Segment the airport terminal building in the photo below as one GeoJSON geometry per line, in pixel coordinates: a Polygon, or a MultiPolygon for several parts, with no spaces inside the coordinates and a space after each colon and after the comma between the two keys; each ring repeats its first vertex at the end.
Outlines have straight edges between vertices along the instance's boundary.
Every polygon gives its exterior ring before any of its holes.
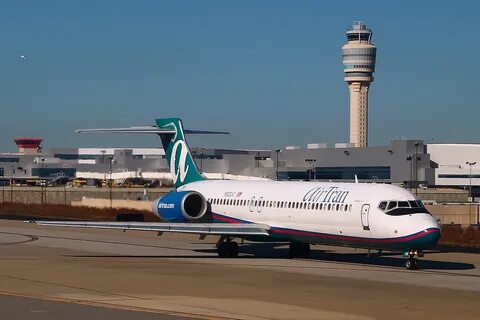
{"type": "MultiPolygon", "coordinates": [[[[240,179],[252,177],[287,180],[354,181],[356,176],[360,181],[371,182],[393,183],[410,187],[452,187],[463,188],[472,184],[475,188],[480,185],[480,144],[425,144],[420,140],[392,140],[389,146],[357,148],[344,143],[329,147],[325,143],[310,144],[305,148],[290,146],[275,150],[249,150],[192,148],[192,153],[200,170],[211,177],[240,179]]],[[[40,148],[41,138],[20,138],[15,140],[18,147],[18,153],[0,153],[0,180],[7,184],[11,181],[19,183],[29,180],[42,179],[53,181],[62,177],[74,178],[78,177],[104,179],[144,178],[151,179],[170,178],[163,148],[58,148],[44,149],[40,148]]]]}

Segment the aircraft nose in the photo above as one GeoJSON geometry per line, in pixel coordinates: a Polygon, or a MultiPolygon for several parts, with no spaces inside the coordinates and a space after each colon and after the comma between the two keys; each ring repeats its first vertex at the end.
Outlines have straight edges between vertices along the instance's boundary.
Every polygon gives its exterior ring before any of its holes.
{"type": "Polygon", "coordinates": [[[423,243],[424,242],[423,248],[431,248],[438,244],[439,239],[440,241],[441,234],[441,230],[438,228],[432,228],[425,230],[425,232],[426,233],[423,237],[424,239],[423,243]]]}
{"type": "Polygon", "coordinates": [[[419,248],[424,249],[434,247],[438,242],[441,236],[441,229],[434,217],[430,215],[422,217],[422,219],[417,221],[417,225],[419,228],[419,237],[418,244],[419,248]]]}

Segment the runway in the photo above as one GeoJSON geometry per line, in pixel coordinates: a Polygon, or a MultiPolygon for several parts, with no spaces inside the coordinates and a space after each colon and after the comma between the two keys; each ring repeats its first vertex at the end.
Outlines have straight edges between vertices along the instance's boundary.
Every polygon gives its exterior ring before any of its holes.
{"type": "Polygon", "coordinates": [[[218,259],[214,249],[215,237],[200,240],[195,236],[166,234],[161,237],[149,232],[129,232],[46,227],[11,221],[0,221],[0,296],[0,309],[7,300],[12,317],[30,319],[31,314],[19,308],[17,316],[10,306],[22,304],[20,299],[33,299],[33,304],[42,301],[51,303],[49,310],[62,317],[89,312],[113,312],[101,318],[117,317],[113,313],[122,311],[125,319],[130,319],[127,313],[148,312],[149,316],[164,319],[202,318],[215,319],[386,319],[425,318],[448,319],[476,319],[478,315],[478,297],[480,293],[480,254],[430,251],[422,260],[422,270],[408,271],[403,268],[404,260],[398,255],[366,258],[366,252],[347,248],[313,246],[313,258],[308,260],[287,260],[287,246],[248,243],[241,247],[241,256],[236,259],[218,259]]]}

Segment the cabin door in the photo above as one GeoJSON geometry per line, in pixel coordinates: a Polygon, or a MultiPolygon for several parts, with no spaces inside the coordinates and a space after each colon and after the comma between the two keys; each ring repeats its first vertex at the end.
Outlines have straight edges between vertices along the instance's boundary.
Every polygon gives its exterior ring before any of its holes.
{"type": "Polygon", "coordinates": [[[370,205],[368,204],[364,204],[361,209],[361,219],[362,225],[364,230],[370,230],[369,221],[369,213],[370,205]]]}

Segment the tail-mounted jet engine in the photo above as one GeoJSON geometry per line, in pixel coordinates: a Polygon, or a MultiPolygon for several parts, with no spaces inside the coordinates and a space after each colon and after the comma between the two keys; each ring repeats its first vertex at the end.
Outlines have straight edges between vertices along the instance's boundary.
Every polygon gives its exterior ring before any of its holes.
{"type": "Polygon", "coordinates": [[[152,212],[163,220],[173,222],[184,222],[188,221],[195,222],[206,221],[209,215],[207,214],[208,208],[208,203],[202,194],[194,191],[183,191],[179,192],[171,192],[159,198],[152,203],[152,212]]]}

